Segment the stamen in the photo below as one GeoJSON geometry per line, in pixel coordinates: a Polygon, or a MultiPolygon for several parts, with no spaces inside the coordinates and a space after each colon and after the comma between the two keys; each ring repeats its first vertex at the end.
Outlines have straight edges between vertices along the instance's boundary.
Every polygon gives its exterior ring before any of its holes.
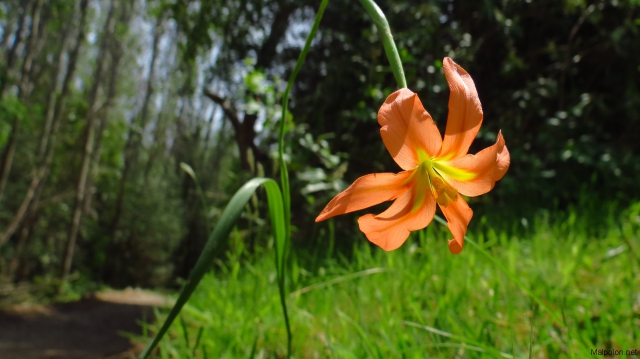
{"type": "Polygon", "coordinates": [[[457,200],[458,191],[445,181],[443,177],[438,173],[434,167],[435,163],[430,160],[422,163],[421,166],[425,164],[429,177],[429,182],[430,188],[435,199],[437,203],[444,207],[445,207],[451,202],[457,200]]]}
{"type": "Polygon", "coordinates": [[[423,161],[415,168],[414,173],[406,181],[414,183],[411,185],[413,192],[413,203],[411,211],[413,213],[421,207],[426,199],[426,192],[423,188],[428,187],[436,201],[441,206],[446,207],[449,203],[457,200],[458,191],[448,183],[437,171],[434,167],[434,161],[428,159],[423,161]]]}
{"type": "Polygon", "coordinates": [[[445,207],[451,202],[457,200],[457,194],[459,192],[438,175],[431,179],[434,187],[437,194],[436,198],[436,202],[441,205],[445,207]]]}

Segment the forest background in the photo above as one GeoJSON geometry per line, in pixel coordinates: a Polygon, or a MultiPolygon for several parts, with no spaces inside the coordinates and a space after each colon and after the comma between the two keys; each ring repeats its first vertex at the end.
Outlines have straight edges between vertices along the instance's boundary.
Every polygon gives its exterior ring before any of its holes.
{"type": "MultiPolygon", "coordinates": [[[[15,291],[17,283],[26,283],[41,296],[53,295],[67,281],[80,290],[103,286],[175,287],[188,275],[223,207],[245,180],[256,175],[277,177],[276,147],[281,95],[315,16],[318,1],[271,0],[196,1],[52,0],[4,0],[0,2],[0,271],[3,295],[15,291]]],[[[485,121],[470,153],[490,145],[501,129],[512,157],[510,171],[491,193],[470,202],[474,212],[470,234],[491,228],[509,235],[526,232],[536,216],[547,213],[561,222],[566,211],[575,210],[592,226],[607,225],[600,217],[638,211],[640,167],[640,6],[638,1],[531,0],[439,1],[379,1],[390,23],[402,59],[409,88],[416,92],[443,132],[449,93],[442,71],[442,57],[450,56],[473,76],[483,107],[485,121]]],[[[380,140],[376,116],[378,107],[397,88],[374,25],[356,1],[334,1],[328,6],[320,28],[293,89],[286,151],[292,183],[292,250],[305,268],[305,259],[332,252],[349,257],[355,243],[366,241],[355,225],[355,216],[342,216],[325,225],[313,221],[328,200],[356,178],[366,173],[398,170],[380,140]]],[[[219,252],[222,265],[233,256],[247,258],[271,245],[265,206],[253,200],[228,245],[219,252]]]]}

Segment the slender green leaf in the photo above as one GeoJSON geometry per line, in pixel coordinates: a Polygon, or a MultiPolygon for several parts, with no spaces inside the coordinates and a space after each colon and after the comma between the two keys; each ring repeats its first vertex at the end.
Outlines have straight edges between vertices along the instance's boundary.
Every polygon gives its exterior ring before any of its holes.
{"type": "Polygon", "coordinates": [[[216,226],[210,236],[187,281],[176,302],[162,326],[151,343],[139,357],[141,359],[148,358],[152,350],[156,347],[194,291],[206,273],[210,270],[215,253],[220,244],[227,240],[231,231],[238,220],[245,206],[258,187],[262,185],[266,188],[272,225],[277,244],[278,272],[282,273],[284,269],[282,264],[283,252],[286,242],[282,195],[277,183],[273,179],[263,178],[253,178],[236,192],[223,212],[216,226]]]}

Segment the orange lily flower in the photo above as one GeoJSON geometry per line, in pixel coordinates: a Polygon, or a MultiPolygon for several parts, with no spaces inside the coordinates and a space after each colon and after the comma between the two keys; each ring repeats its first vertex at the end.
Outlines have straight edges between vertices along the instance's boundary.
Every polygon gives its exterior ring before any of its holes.
{"type": "Polygon", "coordinates": [[[398,90],[389,96],[378,112],[378,119],[382,140],[395,162],[405,171],[398,173],[374,173],[360,177],[352,185],[332,199],[316,219],[317,222],[339,215],[363,209],[387,201],[395,200],[389,208],[378,215],[366,214],[358,219],[359,228],[369,240],[387,251],[397,249],[406,241],[410,232],[425,228],[434,217],[437,203],[447,220],[453,239],[449,240],[449,250],[454,254],[460,253],[464,244],[464,237],[473,212],[461,195],[472,197],[487,193],[506,172],[510,163],[510,156],[500,131],[495,144],[473,155],[467,152],[481,125],[483,118],[481,104],[473,80],[467,72],[450,58],[445,58],[443,62],[445,76],[450,89],[449,110],[444,139],[430,116],[415,93],[405,88],[398,90]]]}

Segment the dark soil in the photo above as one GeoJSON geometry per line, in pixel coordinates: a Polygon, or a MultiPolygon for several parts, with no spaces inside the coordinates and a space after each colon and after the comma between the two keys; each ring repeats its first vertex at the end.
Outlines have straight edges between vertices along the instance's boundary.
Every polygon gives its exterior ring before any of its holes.
{"type": "Polygon", "coordinates": [[[142,334],[141,322],[153,322],[153,307],[167,305],[166,300],[158,294],[135,290],[101,292],[81,301],[44,305],[19,305],[0,311],[0,359],[116,359],[135,358],[143,348],[126,337],[127,333],[138,335],[142,334]]]}

